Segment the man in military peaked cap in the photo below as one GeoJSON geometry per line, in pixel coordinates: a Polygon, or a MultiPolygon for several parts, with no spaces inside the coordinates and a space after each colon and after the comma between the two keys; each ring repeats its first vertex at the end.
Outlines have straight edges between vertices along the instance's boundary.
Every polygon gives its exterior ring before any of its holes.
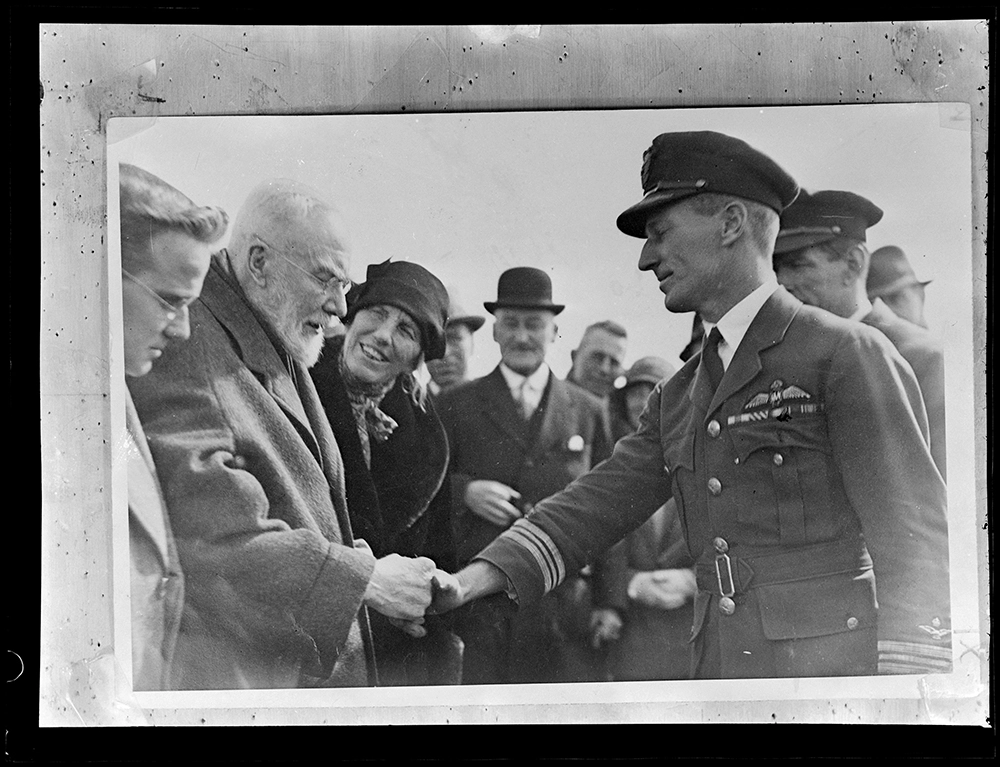
{"type": "Polygon", "coordinates": [[[927,412],[931,453],[941,474],[945,477],[945,398],[943,352],[927,330],[898,317],[880,298],[869,300],[866,287],[870,258],[866,243],[866,231],[882,219],[882,210],[860,195],[844,191],[821,191],[811,195],[803,191],[796,200],[782,215],[773,262],[778,281],[798,299],[848,319],[860,321],[883,332],[913,369],[920,387],[927,412]]]}
{"type": "Polygon", "coordinates": [[[652,391],[637,432],[618,441],[612,457],[519,520],[438,591],[431,609],[442,610],[495,591],[527,605],[633,529],[670,498],[674,498],[696,574],[691,673],[699,678],[832,676],[947,671],[951,662],[945,490],[925,442],[927,423],[917,383],[909,366],[880,331],[803,304],[778,285],[770,263],[781,214],[797,196],[797,183],[772,160],[739,139],[713,132],[661,134],[643,157],[643,200],[621,214],[617,224],[624,233],[645,239],[638,265],[655,276],[668,311],[698,312],[708,329],[703,350],[652,391]]]}
{"type": "MultiPolygon", "coordinates": [[[[532,267],[514,267],[499,276],[497,299],[483,305],[494,316],[493,337],[500,349],[501,362],[489,375],[441,393],[435,401],[449,438],[453,521],[460,565],[468,561],[537,502],[558,491],[609,455],[612,443],[606,412],[599,398],[552,375],[545,354],[556,335],[556,317],[566,307],[553,301],[551,280],[546,272],[532,267]]],[[[590,603],[578,567],[558,590],[518,611],[505,596],[470,604],[456,616],[456,629],[464,641],[463,684],[499,683],[599,681],[588,657],[590,603]]]]}

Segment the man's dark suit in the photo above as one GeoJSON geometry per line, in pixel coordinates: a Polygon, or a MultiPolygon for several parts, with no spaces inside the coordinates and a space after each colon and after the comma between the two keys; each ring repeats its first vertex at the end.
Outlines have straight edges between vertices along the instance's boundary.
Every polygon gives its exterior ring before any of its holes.
{"type": "Polygon", "coordinates": [[[698,580],[693,633],[698,678],[787,677],[947,671],[950,667],[949,587],[945,489],[927,448],[925,408],[911,369],[881,333],[801,303],[779,287],[756,315],[714,395],[699,354],[653,392],[637,433],[619,441],[612,458],[547,501],[481,554],[509,577],[521,603],[530,603],[562,576],[624,536],[670,497],[675,498],[698,580]]]}
{"type": "MultiPolygon", "coordinates": [[[[605,410],[600,400],[584,390],[559,380],[551,373],[542,401],[529,422],[524,420],[498,367],[490,374],[440,394],[436,403],[450,441],[453,521],[460,565],[466,563],[503,530],[470,511],[463,502],[469,482],[480,479],[497,480],[520,492],[522,502],[529,506],[560,490],[609,455],[612,443],[605,410]]],[[[574,630],[559,619],[559,612],[576,612],[572,607],[582,585],[573,577],[558,593],[534,606],[516,611],[504,596],[471,604],[458,618],[457,629],[465,642],[464,681],[476,683],[504,683],[510,681],[555,681],[561,674],[573,673],[560,666],[568,661],[561,649],[566,631],[574,630]]]]}
{"type": "Polygon", "coordinates": [[[931,453],[942,477],[946,479],[946,431],[943,351],[928,331],[898,316],[880,299],[875,299],[872,309],[861,321],[882,331],[913,369],[922,393],[928,417],[931,453]]]}

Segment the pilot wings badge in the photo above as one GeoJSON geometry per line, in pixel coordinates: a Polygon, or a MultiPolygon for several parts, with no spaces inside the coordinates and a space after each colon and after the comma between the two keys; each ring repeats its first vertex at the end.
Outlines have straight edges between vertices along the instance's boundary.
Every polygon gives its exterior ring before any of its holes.
{"type": "Polygon", "coordinates": [[[814,396],[795,384],[786,387],[783,380],[777,378],[770,386],[768,392],[760,392],[752,396],[743,406],[743,413],[728,417],[727,424],[731,425],[753,421],[774,420],[785,421],[796,415],[822,413],[825,409],[823,403],[812,402],[814,396]]]}

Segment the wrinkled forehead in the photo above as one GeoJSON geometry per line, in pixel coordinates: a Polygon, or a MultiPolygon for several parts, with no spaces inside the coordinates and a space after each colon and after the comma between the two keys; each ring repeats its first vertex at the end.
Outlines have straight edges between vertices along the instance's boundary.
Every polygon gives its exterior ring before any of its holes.
{"type": "Polygon", "coordinates": [[[555,315],[552,311],[543,309],[515,307],[497,307],[494,311],[494,315],[498,323],[517,324],[529,324],[536,325],[547,324],[554,321],[555,315]]]}
{"type": "Polygon", "coordinates": [[[581,350],[585,352],[594,351],[602,351],[610,354],[621,355],[626,347],[627,339],[611,332],[604,328],[593,328],[586,332],[580,344],[581,350]]]}

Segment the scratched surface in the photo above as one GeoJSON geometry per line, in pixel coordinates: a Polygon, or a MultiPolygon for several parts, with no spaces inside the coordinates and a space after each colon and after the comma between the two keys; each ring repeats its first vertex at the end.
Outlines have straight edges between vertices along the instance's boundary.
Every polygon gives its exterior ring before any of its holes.
{"type": "MultiPolygon", "coordinates": [[[[43,25],[38,28],[41,76],[41,299],[42,593],[39,722],[43,725],[454,721],[913,722],[983,723],[987,714],[982,691],[930,682],[908,699],[632,702],[596,697],[563,706],[508,701],[498,705],[355,706],[337,709],[262,707],[252,709],[140,707],[114,674],[110,550],[110,468],[114,451],[109,409],[105,125],[111,116],[456,112],[537,109],[964,101],[972,110],[974,283],[984,287],[988,38],[984,22],[802,24],[802,25],[640,27],[394,27],[395,28],[43,25]]],[[[985,521],[985,376],[977,375],[979,517],[985,521]]],[[[985,287],[973,292],[977,349],[985,349],[985,287]]],[[[984,612],[987,604],[987,570],[979,577],[984,612]]],[[[972,654],[987,679],[985,653],[972,654]]],[[[978,553],[984,563],[987,541],[983,532],[978,553]]]]}

